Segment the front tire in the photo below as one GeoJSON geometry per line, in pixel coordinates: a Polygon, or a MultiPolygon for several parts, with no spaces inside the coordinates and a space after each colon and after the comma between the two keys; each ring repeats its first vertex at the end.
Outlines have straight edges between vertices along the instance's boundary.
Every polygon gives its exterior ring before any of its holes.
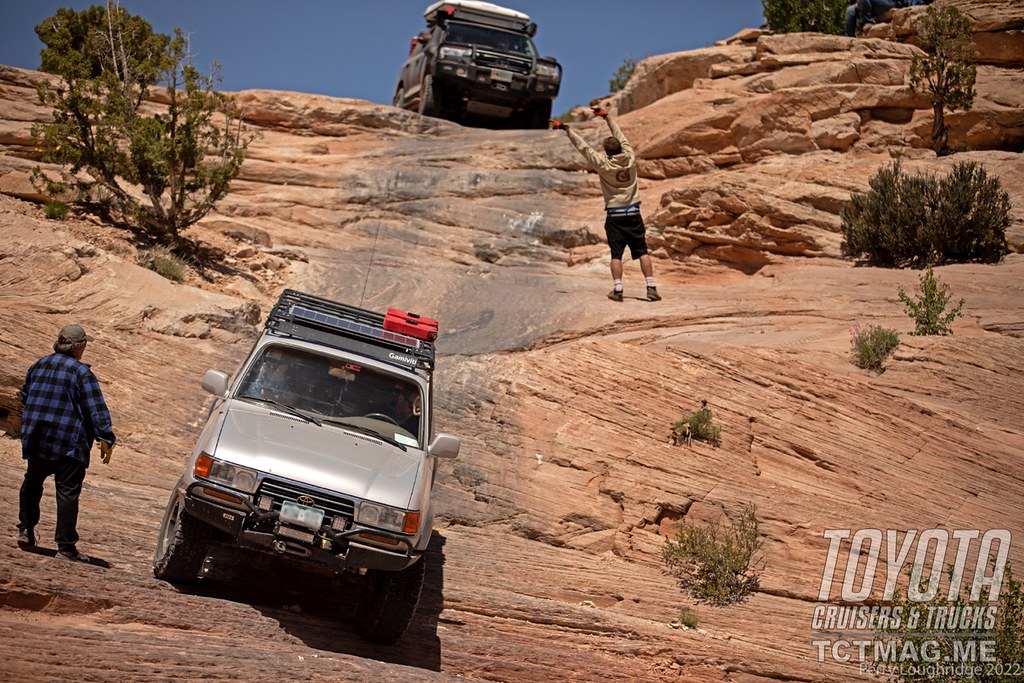
{"type": "Polygon", "coordinates": [[[532,129],[547,129],[551,118],[552,110],[552,102],[549,101],[535,104],[526,111],[526,127],[532,129]]]}
{"type": "Polygon", "coordinates": [[[440,113],[440,98],[435,86],[431,73],[424,76],[421,88],[419,113],[424,116],[438,117],[440,113]]]}
{"type": "Polygon", "coordinates": [[[182,499],[177,498],[166,514],[159,536],[153,567],[154,575],[159,579],[175,582],[187,582],[195,580],[205,560],[212,537],[213,529],[206,524],[194,518],[184,511],[182,499]]]}
{"type": "Polygon", "coordinates": [[[394,95],[393,100],[393,106],[400,108],[405,108],[405,92],[404,87],[400,85],[397,89],[394,95]]]}
{"type": "Polygon", "coordinates": [[[358,630],[368,641],[384,644],[393,644],[402,636],[413,618],[419,599],[424,579],[426,562],[424,557],[414,564],[401,571],[368,570],[364,578],[363,590],[357,611],[356,622],[358,630]]]}

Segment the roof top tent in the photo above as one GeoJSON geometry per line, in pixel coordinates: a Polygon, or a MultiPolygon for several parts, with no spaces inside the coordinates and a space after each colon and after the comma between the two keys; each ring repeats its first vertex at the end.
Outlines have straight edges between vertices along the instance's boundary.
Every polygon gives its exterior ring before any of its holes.
{"type": "Polygon", "coordinates": [[[449,19],[462,20],[525,33],[532,38],[536,33],[537,27],[535,23],[531,23],[527,14],[491,3],[477,0],[441,0],[430,5],[423,14],[429,27],[444,23],[449,19]]]}

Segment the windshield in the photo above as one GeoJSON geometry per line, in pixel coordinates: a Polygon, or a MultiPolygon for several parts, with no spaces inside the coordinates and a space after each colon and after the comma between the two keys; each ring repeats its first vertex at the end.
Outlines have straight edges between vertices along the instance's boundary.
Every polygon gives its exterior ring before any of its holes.
{"type": "Polygon", "coordinates": [[[418,447],[422,442],[421,421],[423,397],[418,384],[406,378],[378,371],[372,368],[307,351],[278,345],[269,345],[263,349],[247,370],[239,385],[237,396],[288,407],[300,411],[305,415],[376,432],[386,438],[407,446],[418,447]]]}
{"type": "Polygon", "coordinates": [[[517,53],[533,57],[535,54],[532,42],[524,35],[482,26],[456,23],[449,23],[445,37],[445,42],[454,43],[471,44],[508,53],[517,53]]]}

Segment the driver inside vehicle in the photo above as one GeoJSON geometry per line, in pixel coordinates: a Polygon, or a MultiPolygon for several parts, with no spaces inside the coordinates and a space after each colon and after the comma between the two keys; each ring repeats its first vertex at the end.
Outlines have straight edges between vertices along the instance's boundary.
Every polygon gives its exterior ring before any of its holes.
{"type": "Polygon", "coordinates": [[[418,435],[419,425],[422,406],[420,393],[417,387],[409,385],[397,389],[394,401],[393,413],[397,423],[412,435],[418,435]]]}

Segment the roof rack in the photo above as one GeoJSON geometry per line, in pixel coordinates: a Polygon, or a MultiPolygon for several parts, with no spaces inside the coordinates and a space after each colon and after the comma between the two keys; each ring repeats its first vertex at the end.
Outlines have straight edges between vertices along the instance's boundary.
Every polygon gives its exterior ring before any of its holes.
{"type": "Polygon", "coordinates": [[[268,316],[265,327],[274,333],[315,341],[338,348],[355,352],[405,367],[422,369],[433,372],[435,352],[433,341],[426,339],[419,339],[383,328],[385,315],[294,290],[285,288],[268,316]]]}

